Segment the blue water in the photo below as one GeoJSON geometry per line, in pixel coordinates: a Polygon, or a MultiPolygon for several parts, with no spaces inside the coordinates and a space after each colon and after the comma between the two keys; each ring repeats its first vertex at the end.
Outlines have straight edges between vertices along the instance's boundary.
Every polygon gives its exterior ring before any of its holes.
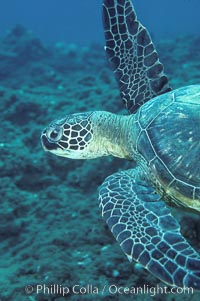
{"type": "MultiPolygon", "coordinates": [[[[110,293],[95,295],[88,294],[84,295],[69,294],[65,297],[41,294],[36,295],[36,285],[62,285],[71,289],[74,285],[85,285],[92,284],[100,289],[109,285],[116,284],[118,288],[162,286],[160,281],[133,263],[129,263],[102,219],[98,203],[98,187],[106,177],[118,171],[135,167],[131,161],[109,157],[90,160],[73,160],[56,156],[44,151],[41,145],[40,136],[45,127],[53,120],[71,113],[98,110],[120,113],[124,108],[120,99],[118,87],[113,73],[106,62],[106,57],[102,47],[48,47],[49,44],[62,41],[83,46],[93,42],[104,43],[103,27],[101,20],[101,0],[0,0],[0,141],[0,301],[16,301],[47,300],[72,301],[117,300],[122,301],[133,300],[137,301],[148,300],[176,301],[185,300],[199,301],[199,292],[182,297],[179,293],[175,296],[170,294],[157,295],[154,299],[149,295],[115,295],[110,293]],[[6,36],[8,30],[13,28],[18,23],[24,25],[27,31],[18,26],[6,36]],[[42,40],[38,42],[27,30],[31,30],[42,40]],[[34,292],[26,291],[33,286],[34,292]]],[[[164,65],[167,76],[173,89],[200,82],[200,38],[199,34],[200,24],[200,0],[133,0],[139,18],[152,34],[153,40],[163,39],[158,45],[159,58],[164,65]],[[182,38],[165,40],[182,34],[182,38]],[[193,35],[186,38],[186,34],[193,35]]],[[[194,217],[180,211],[179,216],[182,226],[182,231],[189,239],[194,248],[200,251],[200,222],[199,215],[194,217]]]]}
{"type": "MultiPolygon", "coordinates": [[[[93,42],[98,42],[103,43],[103,34],[101,20],[101,0],[27,0],[0,0],[0,36],[2,36],[18,22],[31,30],[46,43],[53,43],[59,41],[65,41],[68,43],[75,43],[79,45],[87,45],[93,42]]],[[[147,26],[155,39],[165,38],[182,34],[199,34],[200,24],[199,12],[200,12],[200,0],[166,0],[168,1],[153,0],[149,1],[145,0],[135,0],[133,2],[140,20],[147,26]]]]}

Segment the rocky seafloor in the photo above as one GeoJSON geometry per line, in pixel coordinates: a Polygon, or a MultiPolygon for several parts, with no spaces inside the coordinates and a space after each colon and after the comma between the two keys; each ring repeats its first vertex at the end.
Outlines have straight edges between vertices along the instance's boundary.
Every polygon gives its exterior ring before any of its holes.
{"type": "MultiPolygon", "coordinates": [[[[199,300],[199,293],[189,294],[157,294],[153,297],[148,293],[133,295],[110,293],[107,288],[112,285],[119,287],[145,287],[164,286],[160,281],[133,263],[129,263],[102,219],[98,206],[97,189],[105,177],[120,169],[132,167],[132,163],[109,157],[86,161],[65,159],[44,152],[40,143],[40,133],[49,122],[64,114],[94,110],[105,110],[118,113],[123,110],[116,82],[106,60],[103,46],[97,45],[81,48],[75,45],[56,44],[52,46],[46,46],[30,32],[18,25],[0,40],[0,107],[1,111],[0,142],[0,188],[1,194],[0,217],[0,301],[15,301],[112,300],[126,300],[130,298],[136,300],[178,300],[199,300]],[[40,294],[35,294],[36,285],[46,285],[46,295],[41,288],[40,294]],[[70,288],[65,297],[60,294],[62,287],[70,288]],[[100,294],[92,294],[97,287],[100,294]],[[71,290],[77,284],[76,294],[71,290]],[[101,291],[106,286],[104,295],[101,291]],[[32,285],[34,292],[30,293],[32,285]],[[83,287],[79,294],[79,287],[83,287]]],[[[159,42],[157,48],[173,88],[191,84],[200,83],[200,37],[182,36],[174,40],[164,40],[159,42]]],[[[198,251],[200,251],[200,225],[199,216],[191,215],[180,214],[184,234],[198,251]]]]}

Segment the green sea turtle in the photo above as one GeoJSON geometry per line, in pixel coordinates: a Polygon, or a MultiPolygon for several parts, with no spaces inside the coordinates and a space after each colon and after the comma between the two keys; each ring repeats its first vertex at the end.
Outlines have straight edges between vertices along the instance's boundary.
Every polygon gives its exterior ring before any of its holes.
{"type": "Polygon", "coordinates": [[[179,224],[170,212],[170,205],[188,208],[200,213],[200,85],[194,85],[185,87],[172,91],[148,32],[137,19],[134,9],[130,0],[103,0],[103,15],[106,43],[106,51],[115,73],[123,101],[130,114],[126,116],[120,116],[107,112],[99,111],[68,115],[64,118],[53,121],[43,132],[41,137],[43,148],[59,156],[76,159],[86,159],[110,155],[131,160],[136,163],[136,167],[129,170],[118,172],[108,177],[99,189],[99,197],[102,214],[113,234],[130,261],[135,260],[161,280],[170,285],[192,287],[200,291],[200,256],[189,244],[181,234],[179,224]]]}

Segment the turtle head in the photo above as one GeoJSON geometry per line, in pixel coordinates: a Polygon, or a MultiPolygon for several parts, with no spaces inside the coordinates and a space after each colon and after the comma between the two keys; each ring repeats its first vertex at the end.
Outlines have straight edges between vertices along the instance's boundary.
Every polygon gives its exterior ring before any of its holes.
{"type": "Polygon", "coordinates": [[[83,113],[67,115],[66,117],[61,119],[55,120],[42,132],[41,139],[42,145],[45,151],[48,151],[56,155],[70,158],[75,159],[87,159],[94,158],[104,155],[101,153],[100,155],[97,149],[97,145],[94,140],[94,128],[93,115],[98,112],[87,112],[83,113]]]}

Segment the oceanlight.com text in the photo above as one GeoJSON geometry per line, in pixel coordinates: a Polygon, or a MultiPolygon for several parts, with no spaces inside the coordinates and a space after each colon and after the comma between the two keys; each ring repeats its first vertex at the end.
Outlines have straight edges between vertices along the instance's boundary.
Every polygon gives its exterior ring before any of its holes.
{"type": "Polygon", "coordinates": [[[180,294],[189,295],[193,294],[193,288],[187,287],[176,287],[158,286],[153,286],[145,285],[137,287],[135,286],[128,287],[124,286],[120,286],[116,284],[112,284],[108,285],[98,286],[91,284],[83,285],[77,284],[70,286],[55,284],[47,285],[43,284],[39,284],[34,286],[28,285],[25,288],[25,292],[29,295],[34,294],[39,295],[37,294],[42,294],[46,296],[52,295],[61,296],[66,296],[70,294],[79,295],[148,295],[152,296],[159,295],[174,294],[182,295],[180,294]]]}

